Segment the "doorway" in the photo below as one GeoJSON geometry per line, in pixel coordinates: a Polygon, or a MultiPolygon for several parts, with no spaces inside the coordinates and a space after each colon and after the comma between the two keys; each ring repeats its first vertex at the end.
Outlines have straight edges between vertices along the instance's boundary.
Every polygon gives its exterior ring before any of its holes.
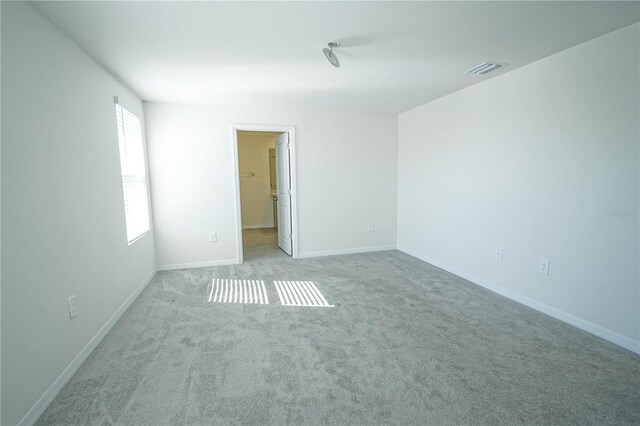
{"type": "Polygon", "coordinates": [[[295,163],[295,136],[293,127],[247,125],[232,125],[233,130],[237,223],[238,262],[283,258],[298,257],[295,163]]]}

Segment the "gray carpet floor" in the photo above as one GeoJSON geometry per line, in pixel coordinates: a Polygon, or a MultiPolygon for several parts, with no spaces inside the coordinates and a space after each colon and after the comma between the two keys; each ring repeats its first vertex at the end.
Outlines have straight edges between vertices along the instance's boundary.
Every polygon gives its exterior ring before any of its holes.
{"type": "Polygon", "coordinates": [[[40,418],[38,424],[438,424],[640,424],[640,356],[500,296],[397,251],[294,260],[289,258],[247,260],[243,265],[160,272],[91,355],[40,418]],[[207,287],[213,278],[263,279],[267,284],[270,305],[237,305],[208,303],[207,287]],[[281,307],[272,280],[314,280],[333,308],[281,307]]]}

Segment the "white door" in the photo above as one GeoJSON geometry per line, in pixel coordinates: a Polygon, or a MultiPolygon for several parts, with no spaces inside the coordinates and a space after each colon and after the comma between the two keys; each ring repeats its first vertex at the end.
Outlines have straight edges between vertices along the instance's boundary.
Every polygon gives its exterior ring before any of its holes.
{"type": "Polygon", "coordinates": [[[286,132],[276,138],[276,170],[277,202],[277,217],[278,239],[278,246],[290,256],[292,253],[292,236],[291,213],[291,190],[290,167],[290,156],[288,134],[286,132]]]}

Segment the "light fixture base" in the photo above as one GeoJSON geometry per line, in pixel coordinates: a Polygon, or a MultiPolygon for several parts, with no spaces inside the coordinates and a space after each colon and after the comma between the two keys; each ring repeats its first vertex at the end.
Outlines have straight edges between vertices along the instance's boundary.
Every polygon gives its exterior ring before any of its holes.
{"type": "Polygon", "coordinates": [[[334,67],[339,68],[340,68],[340,63],[337,57],[333,52],[333,48],[341,46],[338,43],[334,42],[329,42],[328,45],[329,48],[323,48],[323,52],[326,58],[334,67]]]}

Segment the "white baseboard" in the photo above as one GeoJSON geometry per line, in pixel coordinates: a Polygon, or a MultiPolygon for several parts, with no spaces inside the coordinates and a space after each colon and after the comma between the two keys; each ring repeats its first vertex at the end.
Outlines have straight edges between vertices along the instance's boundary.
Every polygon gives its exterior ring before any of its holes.
{"type": "Polygon", "coordinates": [[[636,341],[613,331],[540,302],[486,280],[481,279],[475,276],[445,264],[439,261],[407,248],[398,246],[397,250],[458,276],[517,302],[588,332],[611,342],[633,352],[640,354],[640,341],[636,341]]]}
{"type": "Polygon", "coordinates": [[[150,282],[156,273],[154,269],[144,280],[141,284],[123,303],[64,370],[31,408],[23,418],[19,421],[18,425],[33,425],[78,369],[87,358],[108,333],[135,300],[150,282]]]}
{"type": "Polygon", "coordinates": [[[396,249],[396,245],[388,245],[384,246],[376,246],[355,248],[341,249],[329,250],[321,251],[303,252],[298,254],[297,258],[306,258],[326,256],[352,254],[383,251],[392,250],[396,249]]]}
{"type": "Polygon", "coordinates": [[[251,225],[243,226],[242,230],[251,229],[274,229],[274,226],[272,222],[271,224],[257,225],[251,225]]]}
{"type": "Polygon", "coordinates": [[[239,264],[240,262],[238,258],[234,258],[230,259],[226,259],[209,261],[193,262],[187,263],[173,264],[158,266],[157,269],[159,271],[166,271],[182,269],[197,268],[213,266],[221,266],[228,265],[239,264]]]}

